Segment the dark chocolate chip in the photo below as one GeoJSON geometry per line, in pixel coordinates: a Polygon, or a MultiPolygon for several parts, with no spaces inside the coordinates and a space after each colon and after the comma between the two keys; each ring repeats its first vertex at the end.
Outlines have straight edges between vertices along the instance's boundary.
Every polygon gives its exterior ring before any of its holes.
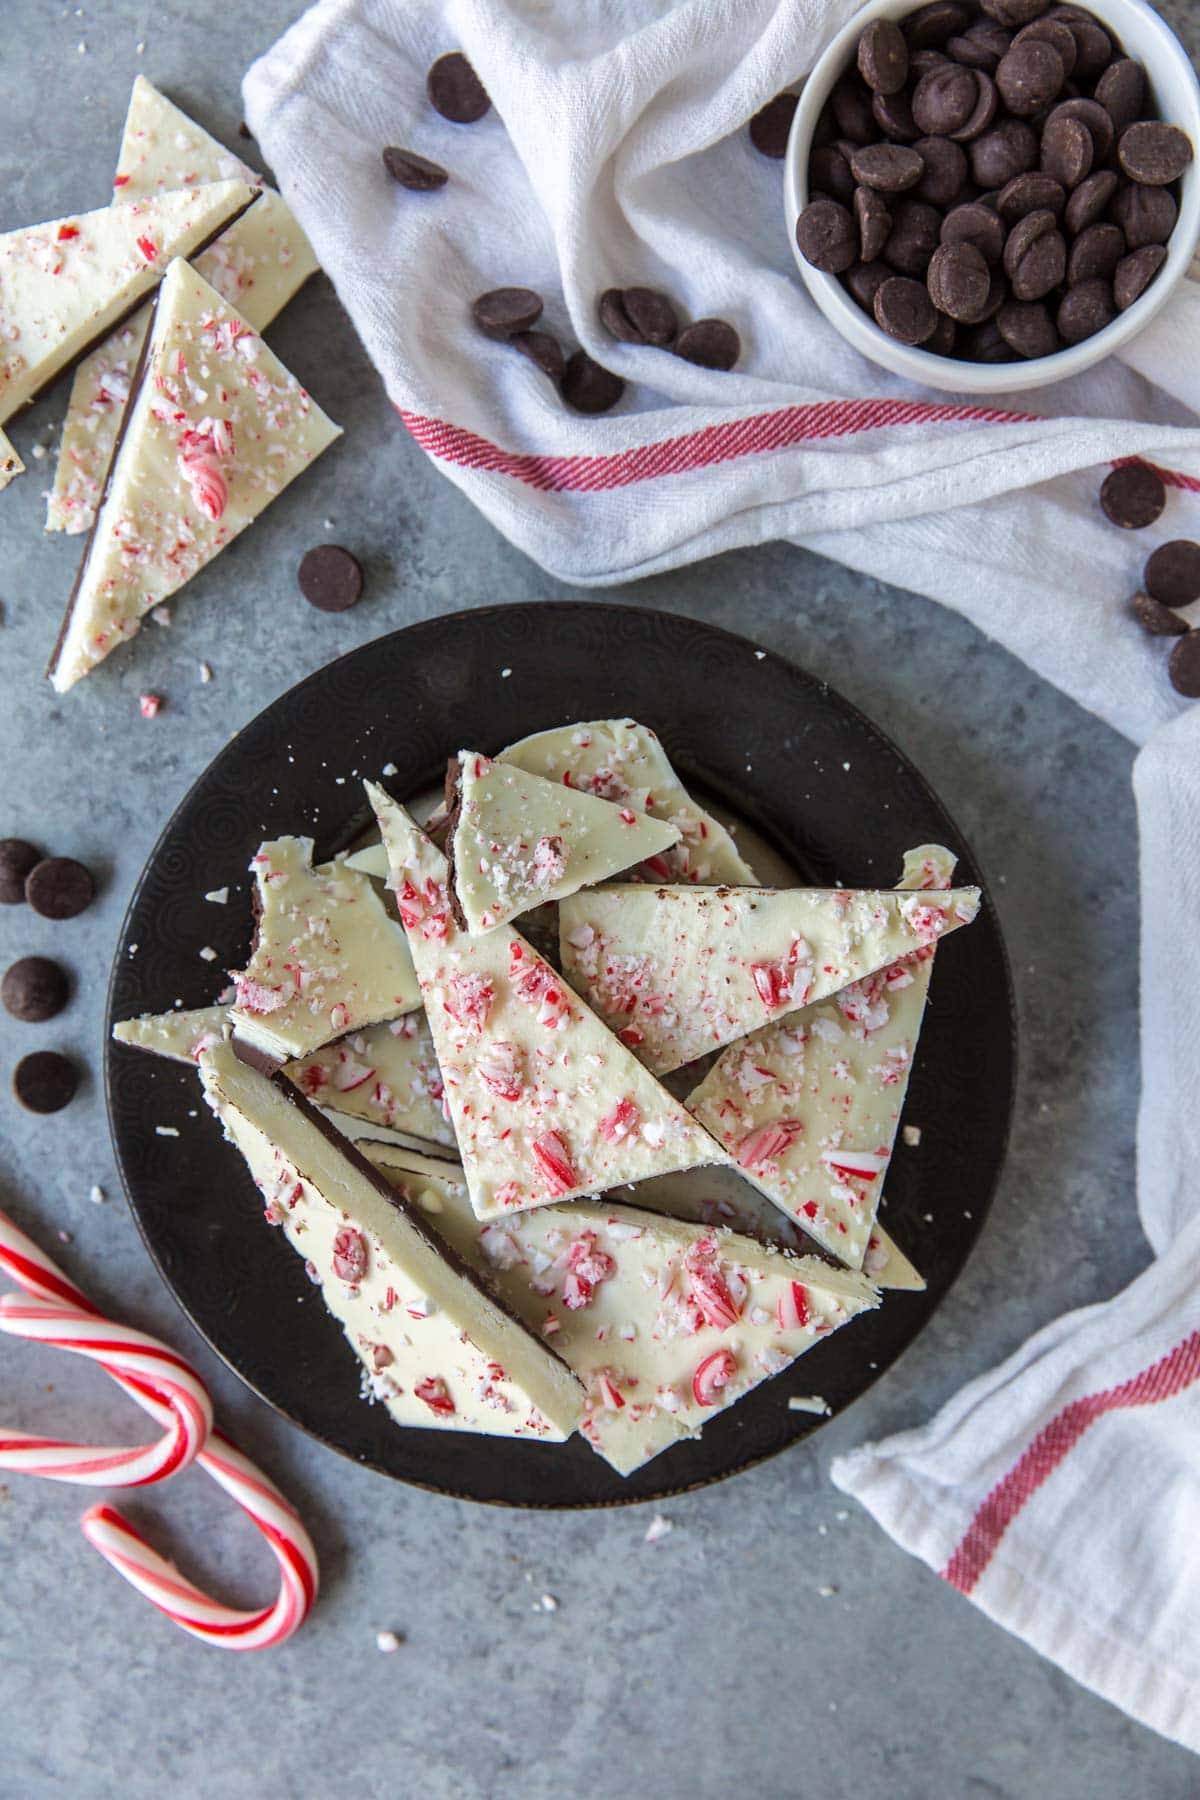
{"type": "Polygon", "coordinates": [[[1067,280],[1070,285],[1096,277],[1111,279],[1126,250],[1124,237],[1118,226],[1109,223],[1098,223],[1087,227],[1077,236],[1072,244],[1068,261],[1067,280]]]}
{"type": "Polygon", "coordinates": [[[625,387],[624,380],[595,362],[583,349],[575,351],[567,361],[562,380],[561,389],[564,400],[576,411],[587,414],[598,414],[610,410],[622,397],[625,387]]]}
{"type": "Polygon", "coordinates": [[[52,1051],[39,1051],[26,1056],[18,1063],[13,1076],[13,1088],[18,1101],[29,1111],[40,1114],[54,1113],[66,1106],[74,1096],[78,1085],[78,1074],[73,1064],[62,1055],[52,1051]]]}
{"type": "Polygon", "coordinates": [[[843,78],[834,88],[831,98],[833,113],[841,136],[859,145],[870,143],[875,138],[874,119],[871,103],[872,97],[869,89],[855,74],[843,78]]]}
{"type": "Polygon", "coordinates": [[[1018,360],[1017,354],[1003,337],[994,318],[960,333],[958,341],[961,354],[968,360],[991,364],[996,363],[1010,363],[1018,360]]]}
{"type": "Polygon", "coordinates": [[[1038,139],[1032,127],[1026,121],[1005,119],[971,143],[969,154],[974,179],[981,188],[1001,188],[1016,176],[1036,167],[1038,160],[1038,139]]]}
{"type": "Polygon", "coordinates": [[[1167,260],[1168,252],[1164,245],[1152,244],[1143,246],[1128,255],[1118,264],[1113,276],[1114,298],[1119,311],[1127,310],[1141,296],[1167,260]]]}
{"type": "Polygon", "coordinates": [[[947,65],[952,60],[942,49],[924,48],[913,52],[910,56],[910,85],[915,86],[922,76],[937,68],[947,65]]]}
{"type": "Polygon", "coordinates": [[[15,838],[0,839],[0,904],[20,904],[25,902],[25,882],[29,873],[42,859],[40,851],[26,841],[15,838]]]}
{"type": "Polygon", "coordinates": [[[973,141],[981,136],[991,127],[1000,107],[1000,97],[993,78],[983,71],[975,71],[978,99],[975,107],[965,124],[950,134],[955,140],[964,143],[973,141]]]}
{"type": "Polygon", "coordinates": [[[625,310],[622,289],[611,288],[603,292],[598,303],[598,314],[600,322],[607,332],[618,341],[637,344],[642,342],[640,334],[625,310]]]}
{"type": "Polygon", "coordinates": [[[851,171],[857,183],[890,194],[899,193],[915,186],[924,173],[924,163],[921,156],[915,149],[888,142],[857,148],[850,162],[851,171]]]}
{"type": "Polygon", "coordinates": [[[1200,697],[1200,630],[1189,630],[1186,636],[1181,636],[1173,648],[1168,663],[1169,678],[1175,690],[1188,699],[1200,697]]]}
{"type": "Polygon", "coordinates": [[[925,203],[906,197],[893,209],[893,226],[884,253],[884,260],[902,274],[923,279],[938,242],[942,215],[925,203]]]}
{"type": "Polygon", "coordinates": [[[412,191],[426,192],[441,189],[449,179],[447,169],[415,152],[395,146],[386,146],[382,152],[382,161],[387,172],[398,184],[412,191]]]}
{"type": "Polygon", "coordinates": [[[1129,58],[1119,58],[1107,67],[1100,76],[1094,91],[1094,98],[1109,113],[1116,131],[1120,132],[1143,117],[1146,106],[1147,92],[1145,73],[1141,64],[1129,58]]]}
{"type": "Polygon", "coordinates": [[[886,243],[892,226],[891,214],[881,195],[868,187],[858,187],[854,195],[854,214],[859,230],[861,259],[868,262],[878,259],[886,243]]]}
{"type": "Polygon", "coordinates": [[[1060,94],[1066,77],[1062,61],[1053,45],[1040,39],[1030,37],[1015,42],[997,67],[995,78],[997,88],[1009,111],[1016,116],[1030,116],[1055,99],[1060,94]]]}
{"type": "Polygon", "coordinates": [[[1045,17],[1041,17],[1024,26],[1017,34],[1013,42],[1017,44],[1031,40],[1040,41],[1051,45],[1058,55],[1063,68],[1064,81],[1071,76],[1077,59],[1077,50],[1074,38],[1066,22],[1045,17]]]}
{"type": "Polygon", "coordinates": [[[1123,529],[1141,529],[1153,524],[1162,513],[1166,500],[1166,487],[1156,471],[1144,463],[1132,462],[1113,469],[1106,477],[1100,489],[1100,506],[1110,522],[1123,529]]]}
{"type": "Polygon", "coordinates": [[[477,328],[490,338],[501,340],[508,338],[517,330],[527,330],[535,324],[543,311],[542,296],[527,288],[512,286],[498,288],[481,294],[473,303],[472,315],[477,328]]]}
{"type": "Polygon", "coordinates": [[[727,321],[717,318],[705,318],[692,323],[681,332],[674,346],[675,354],[696,365],[713,370],[726,371],[735,367],[741,353],[741,343],[738,333],[727,321]]]}
{"type": "Polygon", "coordinates": [[[1067,201],[1064,219],[1069,233],[1076,234],[1101,219],[1117,188],[1119,178],[1114,170],[1102,169],[1094,172],[1083,179],[1071,193],[1067,201]]]}
{"type": "Polygon", "coordinates": [[[892,96],[904,87],[908,73],[908,45],[899,27],[892,20],[879,18],[872,21],[861,34],[857,50],[857,64],[864,81],[873,92],[892,96]]]}
{"type": "Polygon", "coordinates": [[[1084,341],[1111,323],[1116,315],[1110,282],[1098,278],[1081,283],[1068,290],[1058,309],[1056,324],[1061,337],[1069,346],[1084,341]]]}
{"type": "Polygon", "coordinates": [[[363,569],[351,552],[337,544],[322,544],[309,549],[303,557],[299,566],[297,579],[302,595],[315,609],[329,613],[340,613],[351,609],[361,597],[363,585],[363,569]]]}
{"type": "Polygon", "coordinates": [[[475,71],[462,53],[455,51],[446,54],[437,59],[428,72],[426,84],[428,98],[437,112],[452,123],[472,123],[483,117],[490,109],[490,100],[475,71]]]}
{"type": "Polygon", "coordinates": [[[892,278],[893,271],[882,262],[857,262],[842,276],[845,285],[864,310],[873,311],[873,303],[875,294],[884,282],[892,278]]]}
{"type": "Polygon", "coordinates": [[[560,381],[565,369],[565,354],[558,340],[549,332],[535,329],[514,333],[508,340],[509,345],[532,362],[554,381],[560,381]]]}
{"type": "Polygon", "coordinates": [[[1050,355],[1060,348],[1058,333],[1049,310],[1043,302],[1025,302],[1010,300],[1002,305],[996,315],[997,328],[1007,344],[1023,358],[1030,359],[1050,355]]]}
{"type": "Polygon", "coordinates": [[[962,242],[973,244],[990,264],[1000,261],[1005,241],[1005,226],[998,213],[980,201],[958,205],[945,215],[940,228],[940,239],[943,244],[962,242]]]}
{"type": "Polygon", "coordinates": [[[24,1022],[44,1022],[56,1016],[67,1003],[69,989],[67,977],[60,965],[45,957],[28,955],[11,965],[0,981],[0,1001],[12,1016],[24,1022]]]}
{"type": "Polygon", "coordinates": [[[939,207],[945,207],[951,204],[961,192],[967,180],[968,166],[966,153],[960,145],[947,138],[927,137],[917,141],[912,148],[921,158],[924,166],[921,178],[913,190],[914,197],[939,207]]]}
{"type": "Polygon", "coordinates": [[[1078,119],[1063,116],[1050,118],[1042,134],[1040,152],[1041,171],[1053,178],[1065,189],[1071,190],[1089,174],[1095,152],[1094,140],[1086,125],[1078,119]]]}
{"type": "Polygon", "coordinates": [[[1006,184],[998,196],[996,206],[1001,218],[1011,225],[1032,211],[1049,210],[1058,218],[1063,214],[1066,204],[1066,191],[1053,177],[1037,171],[1028,171],[1006,184]]]}
{"type": "Polygon", "coordinates": [[[904,20],[903,31],[910,48],[919,50],[941,45],[949,38],[964,31],[970,19],[969,9],[953,0],[930,0],[929,4],[922,6],[904,20]]]}
{"type": "Polygon", "coordinates": [[[1012,28],[1023,26],[1036,18],[1046,10],[1046,0],[980,0],[981,11],[989,17],[1004,26],[1012,28]]]}
{"type": "Polygon", "coordinates": [[[790,93],[781,93],[768,102],[749,122],[749,135],[753,147],[763,155],[773,159],[780,159],[785,155],[791,127],[799,97],[790,93]]]}
{"type": "Polygon", "coordinates": [[[657,347],[669,347],[674,343],[678,329],[677,315],[669,297],[659,291],[637,285],[623,290],[609,289],[602,295],[599,308],[601,321],[614,337],[626,342],[657,347]]]}
{"type": "Polygon", "coordinates": [[[957,62],[993,75],[1000,61],[1010,47],[1012,40],[1011,34],[995,22],[987,19],[981,19],[971,26],[966,33],[948,40],[945,47],[948,55],[957,62]]]}
{"type": "Polygon", "coordinates": [[[1146,564],[1143,579],[1144,588],[1153,597],[1170,606],[1186,605],[1200,598],[1200,543],[1180,538],[1161,545],[1152,553],[1146,564]]]}
{"type": "Polygon", "coordinates": [[[1192,146],[1186,134],[1179,127],[1160,121],[1138,121],[1128,126],[1121,134],[1118,146],[1118,160],[1123,171],[1133,180],[1148,186],[1161,187],[1179,179],[1192,160],[1192,146]]]}
{"type": "Polygon", "coordinates": [[[1037,301],[1062,282],[1066,267],[1066,243],[1057,228],[1053,213],[1046,209],[1026,215],[1014,226],[1005,244],[1003,266],[1011,283],[1014,298],[1021,301],[1037,301]]]}
{"type": "Polygon", "coordinates": [[[988,264],[978,249],[966,242],[941,244],[933,253],[927,273],[928,291],[936,309],[957,321],[966,324],[978,323],[986,316],[991,292],[991,278],[988,264]]]}
{"type": "Polygon", "coordinates": [[[945,136],[956,132],[971,119],[979,100],[978,71],[947,63],[933,69],[921,77],[913,93],[912,104],[914,121],[925,136],[945,136]]]}
{"type": "Polygon", "coordinates": [[[1143,591],[1139,591],[1133,598],[1133,610],[1138,621],[1149,634],[1155,636],[1182,636],[1189,631],[1188,623],[1176,613],[1143,591]]]}
{"type": "Polygon", "coordinates": [[[824,195],[848,206],[853,198],[855,184],[848,160],[835,144],[815,148],[810,155],[808,171],[808,184],[811,193],[824,195]]]}
{"type": "Polygon", "coordinates": [[[1104,164],[1111,154],[1115,143],[1115,134],[1111,118],[1105,109],[1095,101],[1084,96],[1076,96],[1063,101],[1053,108],[1047,117],[1046,123],[1063,118],[1075,119],[1087,127],[1093,139],[1095,164],[1104,164]]]}
{"type": "Polygon", "coordinates": [[[846,207],[829,197],[819,197],[808,204],[801,213],[796,223],[796,241],[802,255],[812,266],[829,273],[841,273],[859,258],[858,234],[854,219],[846,207]]]}
{"type": "Polygon", "coordinates": [[[83,912],[94,898],[95,884],[90,871],[78,861],[64,857],[49,857],[37,863],[26,878],[25,898],[34,911],[43,917],[59,921],[69,919],[83,912]]]}
{"type": "Polygon", "coordinates": [[[876,94],[872,102],[872,113],[878,127],[889,140],[901,143],[911,143],[921,136],[912,116],[911,100],[908,94],[903,91],[898,94],[889,96],[876,94]]]}
{"type": "Polygon", "coordinates": [[[931,336],[937,324],[934,305],[925,286],[916,280],[894,276],[879,288],[874,299],[873,309],[876,322],[887,335],[910,346],[919,345],[931,336]]]}
{"type": "Polygon", "coordinates": [[[1174,229],[1178,214],[1177,202],[1167,189],[1133,183],[1119,189],[1112,201],[1110,209],[1112,219],[1122,228],[1129,250],[1135,250],[1144,246],[1165,244],[1174,229]]]}
{"type": "Polygon", "coordinates": [[[940,312],[937,316],[934,332],[923,343],[921,347],[928,352],[947,357],[954,355],[957,336],[957,329],[955,321],[940,312]]]}
{"type": "Polygon", "coordinates": [[[1073,72],[1075,80],[1081,84],[1094,82],[1112,58],[1113,45],[1107,34],[1091,16],[1073,7],[1054,8],[1050,17],[1065,20],[1076,42],[1076,60],[1073,72]]]}

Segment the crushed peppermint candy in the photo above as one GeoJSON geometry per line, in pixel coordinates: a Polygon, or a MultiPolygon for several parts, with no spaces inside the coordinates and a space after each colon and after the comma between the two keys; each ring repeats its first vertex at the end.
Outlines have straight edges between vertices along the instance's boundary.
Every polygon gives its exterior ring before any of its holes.
{"type": "Polygon", "coordinates": [[[172,1126],[156,1125],[155,1130],[156,1135],[163,1137],[178,1138],[180,1135],[178,1128],[172,1126]]]}
{"type": "Polygon", "coordinates": [[[209,891],[204,896],[205,902],[221,905],[227,904],[229,895],[229,886],[209,891]]]}
{"type": "Polygon", "coordinates": [[[789,1411],[806,1413],[822,1416],[830,1416],[831,1409],[827,1401],[819,1395],[794,1395],[788,1397],[787,1406],[789,1411]]]}
{"type": "Polygon", "coordinates": [[[107,1197],[104,1188],[98,1184],[93,1184],[89,1192],[89,1200],[94,1204],[105,1204],[107,1197]]]}
{"type": "Polygon", "coordinates": [[[555,1596],[549,1593],[543,1593],[533,1610],[539,1610],[545,1613],[553,1613],[559,1610],[560,1602],[555,1596]]]}
{"type": "Polygon", "coordinates": [[[210,946],[206,945],[199,950],[198,954],[201,959],[207,962],[212,962],[217,960],[217,951],[210,946]]]}
{"type": "Polygon", "coordinates": [[[921,1128],[914,1125],[905,1125],[902,1132],[903,1140],[906,1146],[915,1148],[920,1145],[922,1136],[921,1128]]]}
{"type": "Polygon", "coordinates": [[[157,716],[163,705],[163,696],[148,691],[139,697],[139,706],[141,717],[146,720],[152,720],[157,716]]]}
{"type": "Polygon", "coordinates": [[[649,1544],[656,1543],[675,1529],[672,1521],[659,1513],[652,1520],[645,1533],[643,1541],[649,1544]]]}
{"type": "Polygon", "coordinates": [[[213,678],[213,671],[211,665],[206,661],[201,661],[199,665],[199,678],[201,683],[206,685],[212,682],[213,678]]]}
{"type": "Polygon", "coordinates": [[[389,1654],[397,1651],[405,1640],[400,1634],[390,1630],[383,1630],[376,1633],[375,1641],[377,1649],[382,1653],[389,1654]]]}

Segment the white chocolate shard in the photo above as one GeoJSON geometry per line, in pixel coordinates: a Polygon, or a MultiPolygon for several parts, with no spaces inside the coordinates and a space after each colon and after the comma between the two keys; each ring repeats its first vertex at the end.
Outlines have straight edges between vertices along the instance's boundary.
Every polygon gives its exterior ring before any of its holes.
{"type": "Polygon", "coordinates": [[[913,1263],[877,1221],[871,1232],[863,1267],[864,1274],[879,1290],[924,1292],[928,1284],[913,1263]]]}
{"type": "Polygon", "coordinates": [[[741,856],[729,831],[691,798],[673,768],[656,734],[643,724],[628,719],[592,721],[559,727],[527,737],[501,752],[499,759],[557,783],[568,781],[575,787],[677,827],[680,843],[653,860],[643,878],[658,882],[741,885],[755,882],[754,872],[741,856]]]}
{"type": "Polygon", "coordinates": [[[453,1168],[378,1146],[364,1146],[374,1163],[425,1212],[434,1228],[473,1266],[488,1273],[505,1305],[542,1336],[585,1383],[588,1399],[581,1430],[592,1446],[624,1476],[688,1436],[856,1315],[878,1305],[878,1293],[865,1278],[761,1244],[749,1237],[601,1201],[554,1205],[480,1227],[453,1168]]]}
{"type": "Polygon", "coordinates": [[[544,903],[557,901],[669,851],[682,837],[677,827],[654,820],[644,813],[468,750],[460,753],[452,860],[455,890],[468,930],[482,934],[544,903]]]}
{"type": "Polygon", "coordinates": [[[339,1128],[356,1137],[373,1137],[387,1141],[395,1136],[451,1147],[455,1140],[443,1106],[443,1085],[427,1021],[421,1012],[413,1011],[402,1017],[364,1029],[284,1066],[284,1072],[339,1128]]]}
{"type": "Polygon", "coordinates": [[[183,261],[175,261],[162,283],[138,381],[108,480],[107,491],[87,547],[50,673],[56,691],[65,692],[136,631],[146,613],[193,578],[341,434],[238,313],[183,261]]]}
{"type": "Polygon", "coordinates": [[[237,179],[159,195],[0,234],[0,424],[6,422],[109,331],[157,287],[173,258],[192,254],[255,200],[257,189],[237,179]]]}
{"type": "Polygon", "coordinates": [[[0,432],[0,492],[4,489],[10,482],[25,471],[25,465],[3,432],[0,432]]]}
{"type": "Polygon", "coordinates": [[[399,805],[373,784],[366,783],[390,861],[392,887],[408,936],[474,1210],[479,1218],[488,1219],[686,1168],[728,1162],[727,1154],[644,1069],[510,925],[475,938],[455,926],[447,898],[447,861],[399,805]]]}
{"type": "Polygon", "coordinates": [[[257,884],[258,930],[250,961],[242,972],[233,972],[236,996],[229,1020],[237,1037],[277,1062],[303,1058],[336,1039],[417,1010],[422,1001],[404,931],[389,914],[369,879],[336,861],[313,868],[310,838],[289,837],[262,844],[249,865],[257,884]]]}
{"type": "Polygon", "coordinates": [[[228,1008],[222,1004],[207,1007],[175,1010],[157,1015],[148,1014],[118,1022],[113,1026],[112,1037],[116,1041],[174,1061],[196,1064],[204,1050],[223,1040],[228,1035],[228,1008]]]}
{"type": "MultiPolygon", "coordinates": [[[[237,178],[259,189],[254,206],[193,261],[197,272],[234,306],[257,332],[266,328],[318,266],[308,241],[285,202],[261,177],[140,76],[134,82],[118,163],[114,196],[124,202],[200,183],[237,178]]],[[[54,486],[48,498],[46,530],[78,533],[89,529],[94,519],[144,338],[152,316],[151,308],[143,307],[83,360],[76,371],[60,439],[54,486]]]]}
{"type": "Polygon", "coordinates": [[[356,1151],[329,1133],[295,1087],[246,1067],[226,1042],[204,1051],[199,1065],[206,1099],[247,1164],[264,1200],[268,1222],[283,1229],[366,1370],[369,1390],[401,1425],[560,1441],[577,1429],[583,1416],[584,1390],[568,1368],[445,1252],[417,1215],[409,1211],[356,1151]]]}
{"type": "Polygon", "coordinates": [[[758,1029],[762,1025],[862,980],[975,918],[980,898],[977,888],[925,894],[872,890],[653,887],[624,883],[576,894],[560,904],[559,929],[563,972],[585,999],[655,1073],[667,1073],[758,1029]]]}

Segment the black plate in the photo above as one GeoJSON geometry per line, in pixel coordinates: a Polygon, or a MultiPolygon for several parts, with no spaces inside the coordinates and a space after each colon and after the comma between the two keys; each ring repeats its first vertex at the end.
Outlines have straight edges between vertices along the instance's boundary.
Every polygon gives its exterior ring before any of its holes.
{"type": "MultiPolygon", "coordinates": [[[[928,784],[875,726],[821,682],[743,639],[692,619],[606,604],[545,602],[467,611],[416,625],[367,645],[316,673],[268,708],[226,747],[192,789],[163,832],[129,905],[110,985],[108,1021],[204,1000],[197,949],[211,942],[223,967],[240,967],[248,948],[247,861],[263,838],[309,830],[325,854],[340,848],[360,801],[351,772],[373,776],[394,763],[387,784],[400,799],[431,787],[463,743],[485,750],[569,720],[632,715],[656,729],[683,777],[748,821],[813,885],[892,885],[908,846],[938,840],[958,853],[963,882],[980,880],[968,847],[928,784]],[[204,902],[204,892],[230,883],[226,909],[204,902]]],[[[608,1504],[665,1496],[733,1474],[812,1432],[820,1421],[786,1409],[788,1389],[821,1393],[835,1413],[852,1403],[913,1339],[951,1286],[983,1224],[1006,1145],[1014,1078],[1014,1018],[1006,958],[994,913],[985,906],[976,924],[938,950],[931,1011],[912,1077],[908,1115],[926,1126],[920,1150],[898,1148],[889,1179],[886,1225],[928,1278],[925,1294],[891,1293],[882,1307],[807,1354],[801,1380],[771,1382],[624,1481],[578,1437],[560,1447],[394,1427],[383,1407],[360,1402],[358,1365],[283,1236],[264,1227],[260,1203],[238,1155],[221,1140],[189,1070],[110,1043],[106,1067],[109,1118],[126,1191],[150,1253],[188,1316],[239,1376],[274,1407],[332,1447],[389,1475],[462,1498],[543,1508],[608,1504]],[[176,1126],[179,1138],[156,1135],[156,1125],[176,1126]]]]}

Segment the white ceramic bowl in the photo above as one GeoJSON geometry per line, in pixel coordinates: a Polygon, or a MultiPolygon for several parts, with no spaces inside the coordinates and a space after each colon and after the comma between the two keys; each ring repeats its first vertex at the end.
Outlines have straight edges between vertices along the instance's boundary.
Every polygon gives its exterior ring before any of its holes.
{"type": "Polygon", "coordinates": [[[807,202],[807,165],[816,120],[837,79],[854,64],[858,36],[873,18],[902,19],[917,9],[922,0],[870,0],[830,43],[806,81],[794,118],[785,159],[785,209],[789,237],[804,284],[820,309],[850,343],[870,359],[897,374],[929,386],[972,394],[988,394],[1044,385],[1078,373],[1096,363],[1140,332],[1160,309],[1186,271],[1200,237],[1200,83],[1178,38],[1145,0],[1079,0],[1119,42],[1126,54],[1144,65],[1161,118],[1180,127],[1189,135],[1196,153],[1181,183],[1179,216],[1168,247],[1168,259],[1143,295],[1104,329],[1083,342],[1043,358],[999,364],[984,364],[939,356],[888,337],[833,276],[817,270],[801,257],[794,238],[797,219],[807,202]]]}

